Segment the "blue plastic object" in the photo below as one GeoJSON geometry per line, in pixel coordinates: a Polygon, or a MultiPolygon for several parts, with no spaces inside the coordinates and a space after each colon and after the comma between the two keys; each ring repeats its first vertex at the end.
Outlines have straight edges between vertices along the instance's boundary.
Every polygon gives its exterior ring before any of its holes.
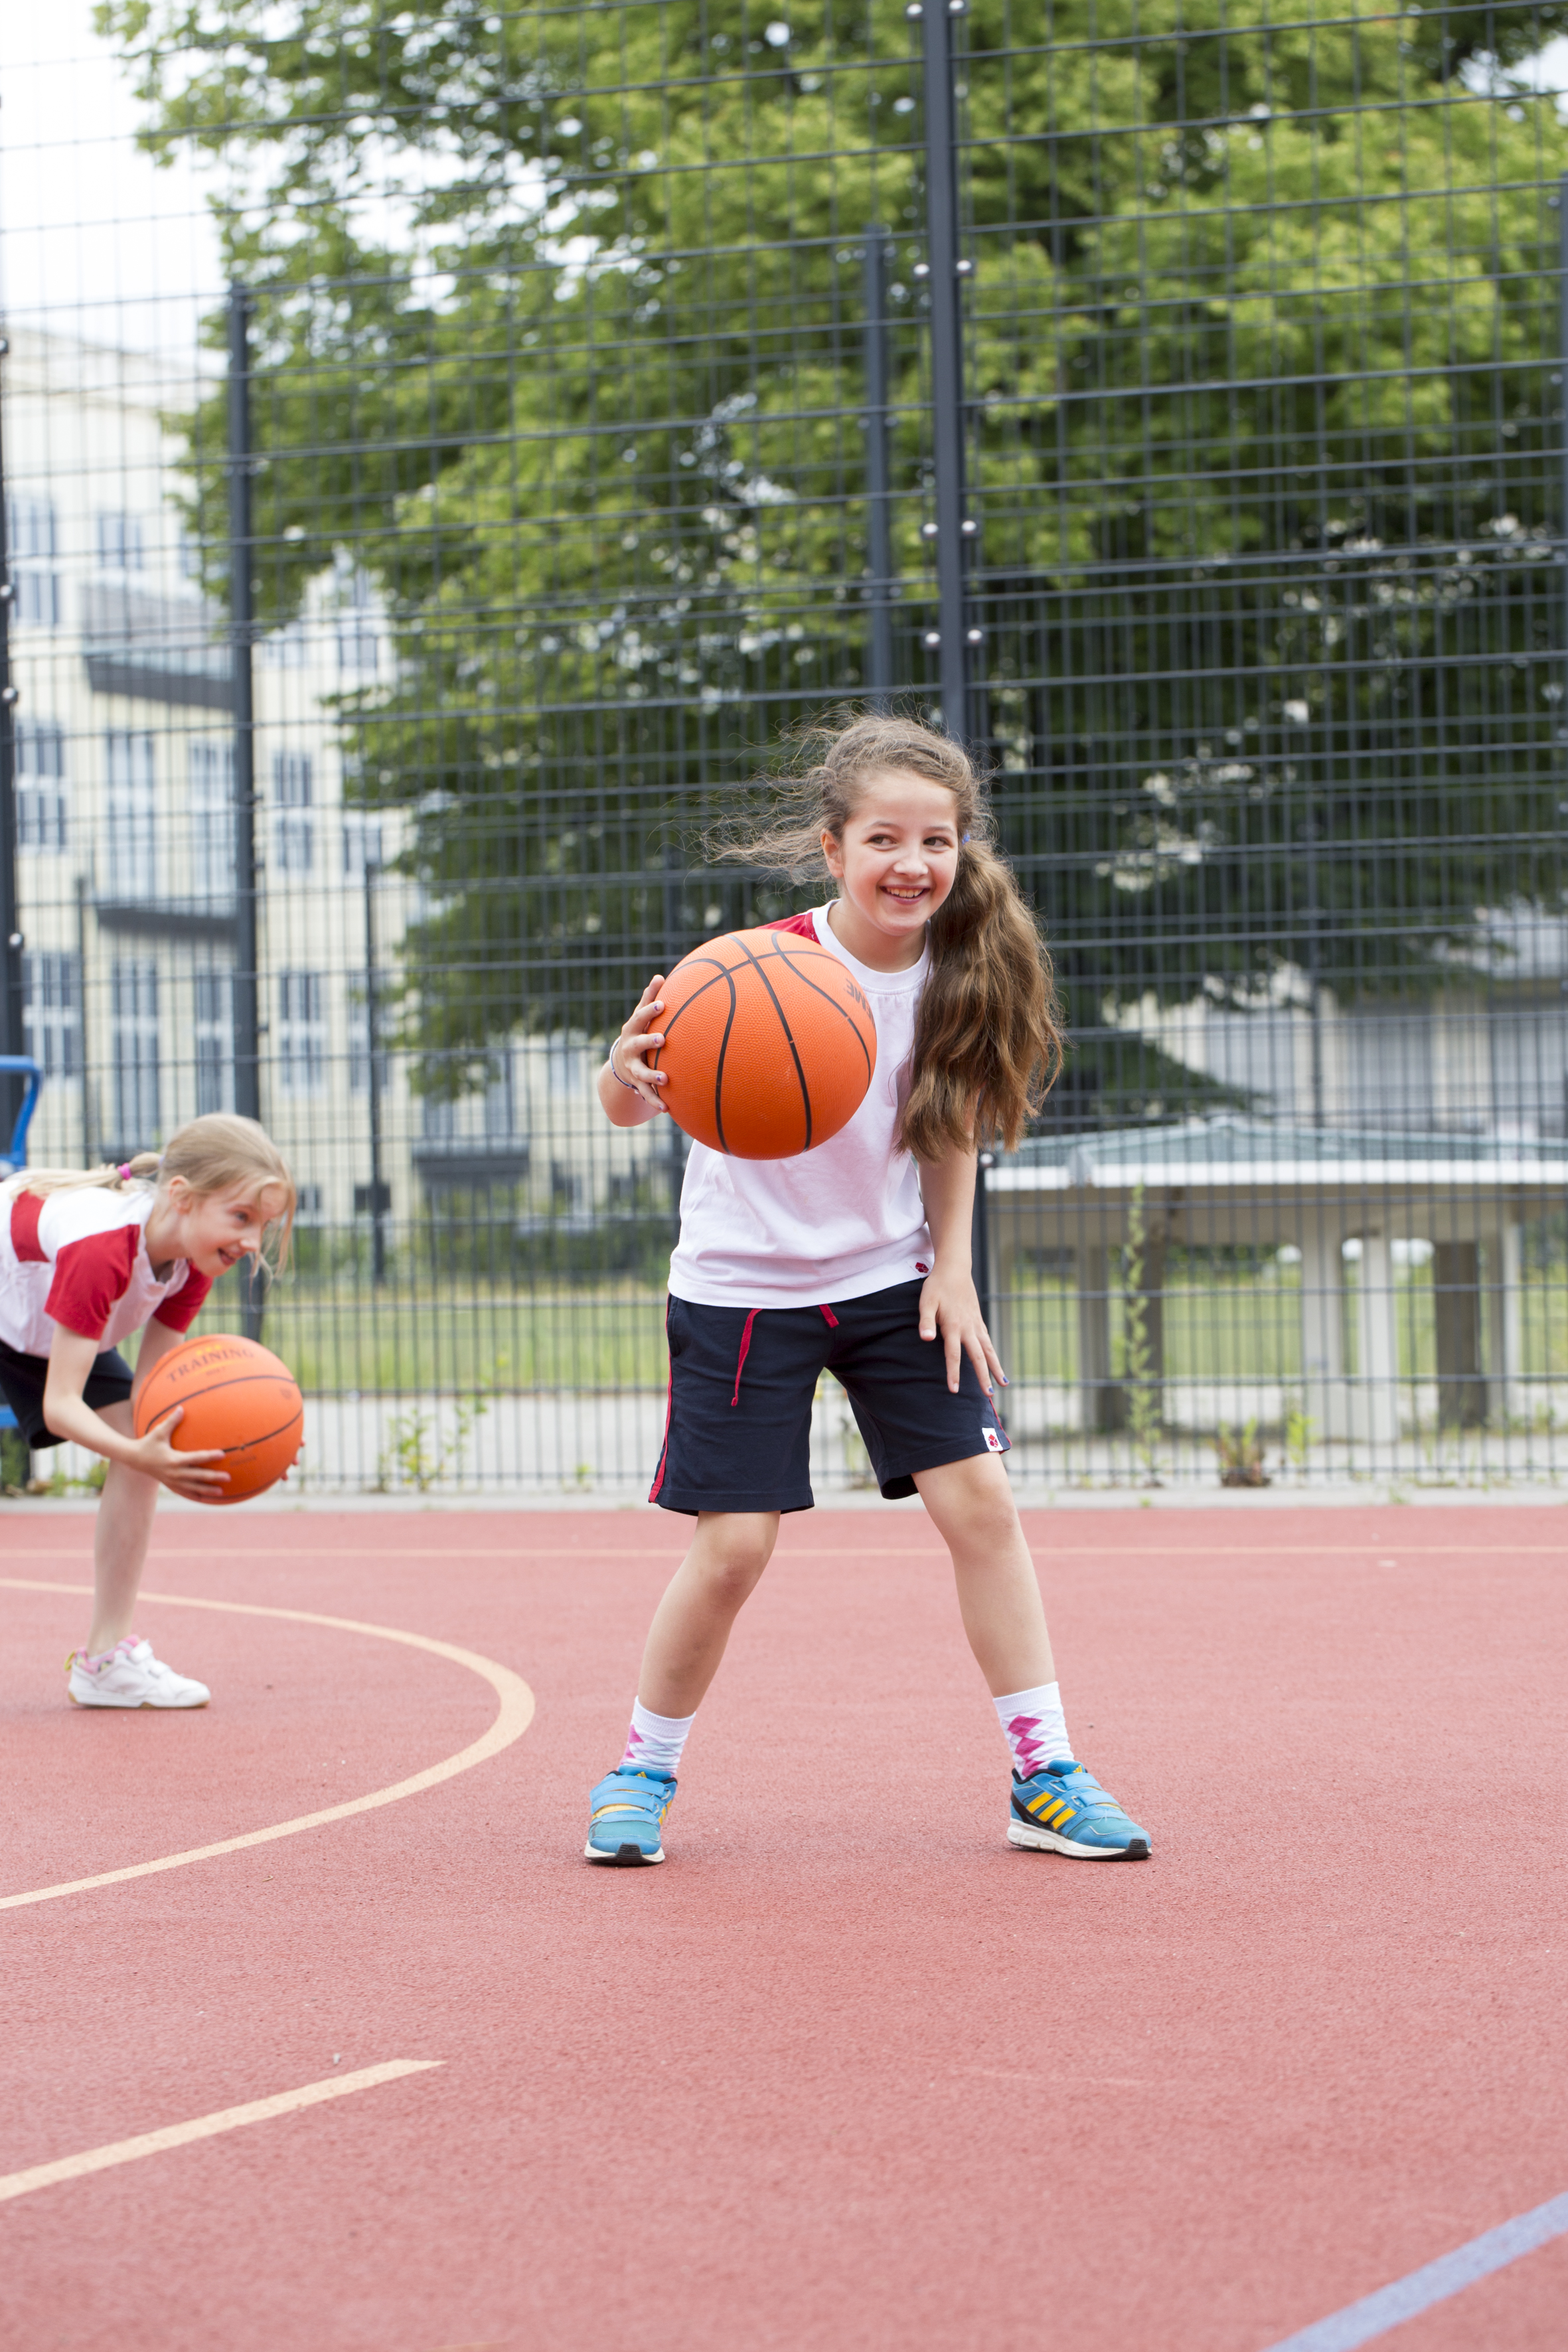
{"type": "MultiPolygon", "coordinates": [[[[4,1155],[0,1155],[0,1179],[12,1174],[26,1164],[27,1134],[41,1089],[43,1072],[41,1066],[30,1057],[0,1055],[0,1075],[19,1074],[26,1077],[26,1089],[4,1155]]],[[[0,1429],[16,1427],[15,1416],[5,1406],[0,1404],[0,1429]]]]}
{"type": "Polygon", "coordinates": [[[0,1075],[12,1074],[23,1075],[27,1082],[23,1102],[18,1112],[8,1145],[0,1156],[0,1179],[26,1165],[27,1132],[40,1095],[43,1076],[42,1066],[29,1056],[0,1055],[0,1075]]]}

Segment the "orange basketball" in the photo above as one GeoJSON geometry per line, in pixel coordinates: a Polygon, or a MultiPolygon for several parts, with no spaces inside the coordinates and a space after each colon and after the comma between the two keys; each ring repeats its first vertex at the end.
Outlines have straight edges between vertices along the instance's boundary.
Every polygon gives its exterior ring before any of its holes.
{"type": "Polygon", "coordinates": [[[757,928],[720,937],[688,955],[663,983],[663,1010],[652,1024],[668,1041],[644,1057],[669,1075],[661,1097],[677,1125],[708,1147],[742,1159],[780,1159],[809,1151],[838,1132],[860,1108],[876,1066],[877,1038],[871,1005],[842,961],[816,941],[790,931],[757,928]]]}
{"type": "Polygon", "coordinates": [[[244,1338],[219,1335],[186,1341],[161,1360],[138,1396],[134,1423],[139,1437],[176,1405],[184,1407],[184,1417],[168,1437],[176,1451],[223,1450],[225,1461],[208,1466],[226,1471],[229,1485],[198,1499],[225,1505],[240,1502],[264,1491],[284,1475],[297,1457],[302,1438],[303,1409],[301,1392],[285,1364],[263,1347],[244,1338]]]}

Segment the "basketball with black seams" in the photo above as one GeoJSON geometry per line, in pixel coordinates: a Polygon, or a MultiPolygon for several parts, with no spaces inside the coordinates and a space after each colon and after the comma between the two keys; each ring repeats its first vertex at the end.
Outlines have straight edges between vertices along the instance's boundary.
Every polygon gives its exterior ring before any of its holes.
{"type": "Polygon", "coordinates": [[[284,1361],[258,1343],[237,1336],[216,1335],[185,1341],[160,1360],[136,1398],[135,1433],[142,1437],[176,1406],[184,1407],[184,1418],[167,1433],[169,1444],[178,1452],[222,1451],[223,1461],[205,1465],[226,1473],[228,1484],[195,1497],[213,1504],[237,1504],[265,1491],[284,1476],[298,1456],[303,1435],[303,1397],[284,1361]]]}
{"type": "Polygon", "coordinates": [[[861,1107],[875,1068],[878,1043],[871,1004],[844,963],[820,943],[795,932],[762,928],[721,936],[686,956],[665,981],[660,994],[664,1009],[651,1024],[666,1042],[647,1051],[646,1061],[668,1075],[660,1098],[678,1125],[696,1140],[737,1159],[776,1160],[805,1153],[837,1135],[861,1107]]]}

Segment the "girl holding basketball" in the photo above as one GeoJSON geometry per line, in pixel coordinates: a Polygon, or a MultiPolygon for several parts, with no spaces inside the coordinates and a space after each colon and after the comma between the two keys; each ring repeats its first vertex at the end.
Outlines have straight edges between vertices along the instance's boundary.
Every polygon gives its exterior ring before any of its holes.
{"type": "Polygon", "coordinates": [[[177,1452],[170,1443],[179,1409],[140,1439],[134,1433],[133,1396],[159,1360],[183,1340],[216,1278],[247,1257],[260,1260],[268,1227],[280,1226],[280,1255],[286,1255],[297,1193],[284,1158],[256,1122],[231,1115],[203,1116],[177,1132],[162,1156],[143,1152],[119,1168],[24,1173],[0,1185],[0,1389],[31,1449],[73,1441],[108,1462],[95,1529],[95,1608],[86,1643],[67,1660],[68,1696],[79,1706],[172,1708],[205,1706],[208,1687],[172,1671],[131,1629],[160,1485],[192,1498],[209,1497],[226,1483],[218,1452],[177,1452]],[[134,1375],[115,1344],[138,1329],[142,1333],[134,1375]]]}
{"type": "MultiPolygon", "coordinates": [[[[695,1540],[654,1614],[624,1757],[593,1792],[587,1858],[627,1866],[658,1863],[681,1750],[739,1612],[769,1561],[782,1513],[812,1507],[808,1454],[812,1399],[825,1367],[845,1386],[884,1497],[919,1494],[952,1552],[962,1618],[1013,1755],[1009,1842],[1086,1858],[1145,1857],[1150,1839],[1072,1754],[1036,1575],[1001,1459],[1009,1444],[994,1412],[994,1382],[1005,1383],[972,1278],[970,1236],[979,1143],[994,1137],[1012,1147],[1059,1066],[1061,1046],[1047,957],[994,839],[979,779],[961,746],[910,719],[859,718],[826,739],[817,764],[788,789],[772,824],[727,853],[790,874],[826,870],[837,895],[785,924],[840,959],[874,1007],[879,1053],[869,1089],[850,1123],[814,1150],[783,1160],[741,1160],[694,1144],[686,1171],[667,1313],[671,1384],[667,1432],[650,1499],[697,1519],[695,1540]]],[[[617,1127],[658,1117],[666,1076],[645,1057],[663,1044],[658,976],[625,1024],[598,1078],[601,1105],[617,1127]]]]}

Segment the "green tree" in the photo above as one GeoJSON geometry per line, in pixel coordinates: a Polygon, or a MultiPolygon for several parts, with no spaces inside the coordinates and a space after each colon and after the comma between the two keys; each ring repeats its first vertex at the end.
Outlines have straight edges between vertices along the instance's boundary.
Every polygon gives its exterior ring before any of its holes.
{"type": "MultiPolygon", "coordinates": [[[[1205,989],[1244,1003],[1287,965],[1349,991],[1430,986],[1474,937],[1478,908],[1559,891],[1547,454],[1555,446],[1556,220],[1547,192],[1568,156],[1557,113],[1514,70],[1568,18],[1568,5],[1390,14],[1362,0],[1330,16],[1295,0],[1236,33],[1217,0],[1171,8],[971,0],[961,97],[964,195],[975,257],[969,357],[983,691],[1005,825],[1043,912],[1079,1031],[1098,1034],[1087,1084],[1134,1108],[1171,1100],[1172,1066],[1118,1030],[1121,1008],[1205,989]]],[[[472,1083],[489,1045],[524,1020],[607,1019],[650,960],[767,900],[688,873],[679,841],[794,711],[860,686],[866,557],[858,239],[878,219],[894,232],[895,531],[912,685],[931,604],[922,364],[919,37],[897,0],[751,8],[738,0],[635,0],[592,11],[455,12],[430,0],[296,0],[286,23],[232,0],[107,0],[100,22],[139,62],[153,152],[193,142],[234,169],[224,229],[232,269],[258,288],[259,602],[280,621],[334,557],[373,572],[398,616],[397,686],[346,706],[365,801],[408,810],[433,912],[412,939],[412,1026],[437,1086],[472,1083]]],[[[191,501],[221,586],[221,403],[191,421],[191,501]]]]}

